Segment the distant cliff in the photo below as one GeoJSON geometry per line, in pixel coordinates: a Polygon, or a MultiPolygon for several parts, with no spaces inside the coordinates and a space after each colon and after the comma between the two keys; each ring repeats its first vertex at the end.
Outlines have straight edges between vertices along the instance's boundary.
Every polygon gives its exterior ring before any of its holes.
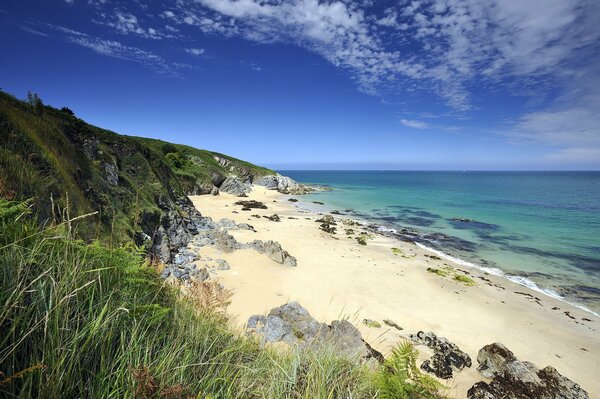
{"type": "Polygon", "coordinates": [[[218,193],[219,189],[239,195],[255,180],[273,182],[282,179],[274,171],[221,154],[151,139],[120,135],[91,125],[78,118],[67,108],[58,109],[44,105],[38,96],[30,96],[27,102],[0,91],[0,198],[12,200],[32,199],[40,222],[49,223],[87,213],[98,212],[77,225],[77,235],[83,239],[99,239],[114,242],[126,242],[132,239],[158,260],[168,262],[172,253],[186,243],[201,218],[186,195],[218,193]]]}

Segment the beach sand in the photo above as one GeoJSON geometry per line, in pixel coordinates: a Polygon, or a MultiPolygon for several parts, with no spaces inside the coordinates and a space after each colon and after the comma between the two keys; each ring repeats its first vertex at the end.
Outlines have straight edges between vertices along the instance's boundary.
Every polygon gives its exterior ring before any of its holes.
{"type": "MultiPolygon", "coordinates": [[[[238,250],[231,253],[221,253],[213,247],[201,247],[200,255],[227,260],[231,270],[212,271],[212,277],[234,292],[228,311],[233,321],[241,330],[250,315],[268,313],[269,309],[296,300],[321,322],[347,318],[357,326],[368,343],[386,355],[404,337],[419,330],[430,331],[455,343],[473,359],[473,366],[456,373],[454,379],[444,381],[450,387],[449,396],[463,399],[473,383],[485,379],[476,371],[478,351],[482,346],[499,341],[512,350],[519,359],[532,362],[540,368],[551,365],[587,390],[591,398],[600,398],[600,319],[580,309],[504,279],[439,258],[415,245],[374,234],[365,247],[344,233],[345,228],[360,229],[337,224],[337,234],[332,235],[319,230],[319,213],[305,210],[288,201],[290,197],[256,186],[247,199],[225,194],[190,197],[201,214],[217,220],[225,218],[255,226],[256,232],[232,229],[229,233],[242,243],[256,239],[278,241],[284,249],[297,258],[297,267],[284,266],[251,249],[238,250]],[[467,271],[478,284],[471,286],[428,272],[427,268],[441,269],[448,266],[467,271]],[[243,211],[234,202],[241,200],[260,200],[269,208],[243,211]],[[362,323],[362,319],[373,319],[382,324],[381,328],[368,327],[362,323]],[[403,332],[385,325],[383,319],[390,319],[403,327],[403,332]],[[281,217],[280,223],[252,215],[268,216],[276,213],[281,217]],[[406,257],[391,250],[398,247],[406,257]],[[489,279],[490,285],[478,277],[489,279]]],[[[431,350],[418,345],[422,360],[431,355],[431,350]]],[[[297,204],[302,204],[303,198],[297,195],[297,204]]],[[[336,221],[346,218],[335,214],[336,221]]]]}

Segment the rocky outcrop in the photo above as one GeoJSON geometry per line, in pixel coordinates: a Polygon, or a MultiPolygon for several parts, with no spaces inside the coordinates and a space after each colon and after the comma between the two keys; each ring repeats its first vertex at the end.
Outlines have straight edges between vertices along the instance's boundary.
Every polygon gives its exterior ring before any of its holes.
{"type": "Polygon", "coordinates": [[[233,177],[227,177],[218,187],[220,192],[223,192],[238,196],[246,195],[252,191],[252,188],[250,184],[243,181],[240,178],[232,176],[233,177]]]}
{"type": "Polygon", "coordinates": [[[287,251],[283,250],[281,246],[278,242],[270,240],[269,241],[253,240],[249,245],[250,247],[255,249],[258,253],[263,253],[276,262],[284,265],[293,267],[297,266],[297,262],[296,258],[290,255],[287,251]]]}
{"type": "Polygon", "coordinates": [[[253,200],[242,200],[235,202],[235,205],[238,205],[248,209],[267,209],[267,206],[263,203],[259,201],[253,200]]]}
{"type": "Polygon", "coordinates": [[[255,231],[251,225],[245,223],[237,224],[233,220],[225,218],[220,220],[216,223],[209,218],[205,218],[203,222],[202,226],[196,230],[197,234],[192,238],[191,243],[198,247],[213,245],[218,249],[226,253],[230,253],[239,249],[253,249],[262,254],[264,254],[276,262],[284,265],[293,267],[297,266],[297,262],[296,258],[283,249],[279,243],[271,240],[267,241],[255,240],[249,243],[238,242],[233,236],[228,233],[229,230],[243,229],[253,231],[255,231]]]}
{"type": "Polygon", "coordinates": [[[475,384],[468,391],[468,399],[527,399],[531,398],[542,399],[589,399],[588,393],[577,384],[563,376],[553,367],[548,366],[540,370],[533,363],[518,360],[513,353],[500,343],[495,343],[483,347],[479,352],[477,359],[479,364],[478,369],[484,376],[493,379],[488,383],[482,381],[475,384]]]}
{"type": "Polygon", "coordinates": [[[501,343],[492,343],[494,344],[487,345],[480,350],[477,357],[477,361],[479,365],[477,369],[485,378],[492,378],[496,375],[502,372],[504,365],[517,359],[514,354],[501,343]]]}
{"type": "Polygon", "coordinates": [[[429,359],[424,361],[421,366],[421,369],[438,377],[444,379],[452,378],[454,371],[459,371],[466,367],[471,367],[472,363],[470,356],[464,352],[460,350],[458,346],[443,337],[438,337],[432,332],[426,332],[420,331],[415,335],[409,335],[410,339],[416,344],[425,345],[434,351],[434,355],[429,359]]]}
{"type": "Polygon", "coordinates": [[[119,179],[118,172],[118,168],[116,164],[112,163],[105,162],[102,166],[102,170],[105,178],[109,184],[113,186],[117,186],[118,184],[119,179]]]}
{"type": "Polygon", "coordinates": [[[247,332],[251,335],[257,335],[263,343],[285,342],[289,345],[318,350],[326,346],[332,347],[338,353],[349,358],[367,361],[374,359],[382,363],[383,359],[382,354],[375,350],[367,343],[363,339],[359,331],[348,320],[336,320],[329,325],[319,322],[310,315],[308,311],[297,302],[292,302],[271,310],[267,316],[261,315],[255,315],[250,317],[247,324],[247,332]]]}
{"type": "Polygon", "coordinates": [[[188,245],[190,238],[200,231],[210,228],[209,221],[199,213],[187,197],[181,197],[175,204],[168,200],[159,202],[162,213],[146,211],[142,213],[141,223],[142,233],[136,237],[136,243],[139,245],[149,244],[149,252],[152,259],[167,264],[173,263],[176,252],[188,245]]]}
{"type": "Polygon", "coordinates": [[[275,175],[260,176],[254,179],[252,183],[274,190],[276,190],[283,194],[300,195],[308,193],[315,190],[311,187],[300,184],[288,177],[279,174],[275,175]]]}

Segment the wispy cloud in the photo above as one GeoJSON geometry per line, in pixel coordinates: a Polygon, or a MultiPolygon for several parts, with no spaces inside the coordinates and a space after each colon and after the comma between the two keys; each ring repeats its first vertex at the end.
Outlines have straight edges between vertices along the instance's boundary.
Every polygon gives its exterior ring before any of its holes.
{"type": "Polygon", "coordinates": [[[185,51],[190,54],[195,56],[199,56],[205,53],[205,50],[201,48],[186,48],[185,51]]]}
{"type": "Polygon", "coordinates": [[[418,129],[424,129],[428,128],[428,124],[424,122],[415,120],[401,119],[400,122],[403,125],[407,127],[418,129]]]}
{"type": "Polygon", "coordinates": [[[136,62],[153,69],[159,73],[174,76],[179,76],[179,70],[186,65],[170,62],[160,56],[149,51],[141,49],[137,47],[125,45],[118,41],[102,39],[91,35],[64,27],[51,25],[51,27],[64,35],[65,40],[72,43],[92,50],[99,54],[115,58],[136,62]]]}
{"type": "Polygon", "coordinates": [[[36,29],[31,28],[25,25],[19,24],[19,28],[24,31],[29,33],[44,37],[50,37],[50,35],[46,33],[36,29]]]}

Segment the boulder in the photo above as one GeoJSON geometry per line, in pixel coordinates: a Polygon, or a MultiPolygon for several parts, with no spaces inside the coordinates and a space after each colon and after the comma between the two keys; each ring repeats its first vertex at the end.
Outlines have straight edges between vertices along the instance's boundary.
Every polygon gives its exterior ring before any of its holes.
{"type": "Polygon", "coordinates": [[[315,222],[329,224],[336,225],[336,223],[334,217],[330,215],[324,215],[320,218],[315,220],[315,222]]]}
{"type": "Polygon", "coordinates": [[[238,242],[234,237],[229,234],[224,230],[219,230],[214,233],[214,242],[217,248],[222,251],[226,253],[230,253],[237,249],[243,248],[243,245],[238,242]]]}
{"type": "Polygon", "coordinates": [[[256,315],[249,318],[246,329],[248,334],[255,334],[265,343],[284,342],[289,345],[317,350],[327,346],[331,347],[338,353],[349,358],[367,361],[373,359],[382,362],[383,356],[364,341],[359,331],[350,323],[346,320],[336,320],[329,325],[319,322],[310,315],[308,311],[297,302],[292,302],[271,310],[267,316],[261,315],[256,315]]]}
{"type": "Polygon", "coordinates": [[[215,261],[217,265],[217,270],[229,270],[230,268],[228,262],[222,259],[218,259],[215,261]]]}
{"type": "Polygon", "coordinates": [[[244,230],[248,230],[251,231],[256,232],[255,228],[251,225],[247,223],[241,223],[236,226],[240,229],[244,230]]]}
{"type": "Polygon", "coordinates": [[[468,399],[527,399],[531,398],[540,399],[589,399],[588,393],[577,384],[559,373],[555,368],[548,366],[541,370],[532,363],[518,360],[511,351],[501,344],[496,343],[484,346],[479,352],[477,359],[479,363],[478,370],[485,376],[493,379],[488,383],[481,381],[473,385],[467,392],[468,399]]]}
{"type": "Polygon", "coordinates": [[[293,267],[297,266],[297,262],[295,257],[291,256],[288,252],[282,249],[281,245],[277,242],[271,240],[265,241],[255,240],[248,245],[257,251],[257,252],[265,254],[269,257],[276,262],[284,265],[293,267]]]}
{"type": "Polygon", "coordinates": [[[410,339],[416,344],[425,345],[434,351],[434,355],[429,359],[425,360],[421,365],[421,369],[438,377],[444,379],[452,378],[454,371],[459,371],[466,367],[471,367],[472,363],[470,356],[464,352],[460,350],[458,346],[443,337],[438,337],[432,332],[426,332],[420,331],[415,335],[409,335],[410,339]]]}
{"type": "Polygon", "coordinates": [[[278,222],[280,222],[280,217],[276,214],[274,214],[270,216],[267,218],[271,221],[278,222]]]}
{"type": "Polygon", "coordinates": [[[203,268],[197,268],[192,271],[189,273],[190,277],[191,282],[201,282],[206,280],[210,277],[207,270],[204,266],[203,268]]]}
{"type": "Polygon", "coordinates": [[[217,187],[218,187],[224,182],[226,178],[222,175],[218,173],[213,173],[211,177],[212,184],[217,187]]]}
{"type": "Polygon", "coordinates": [[[485,378],[492,378],[497,374],[501,373],[506,363],[516,360],[516,356],[501,343],[494,343],[484,346],[479,352],[477,358],[479,365],[477,369],[485,378]]]}
{"type": "Polygon", "coordinates": [[[220,191],[220,192],[224,192],[238,196],[247,194],[247,193],[251,192],[251,185],[242,181],[239,177],[228,177],[218,186],[220,191]]]}

